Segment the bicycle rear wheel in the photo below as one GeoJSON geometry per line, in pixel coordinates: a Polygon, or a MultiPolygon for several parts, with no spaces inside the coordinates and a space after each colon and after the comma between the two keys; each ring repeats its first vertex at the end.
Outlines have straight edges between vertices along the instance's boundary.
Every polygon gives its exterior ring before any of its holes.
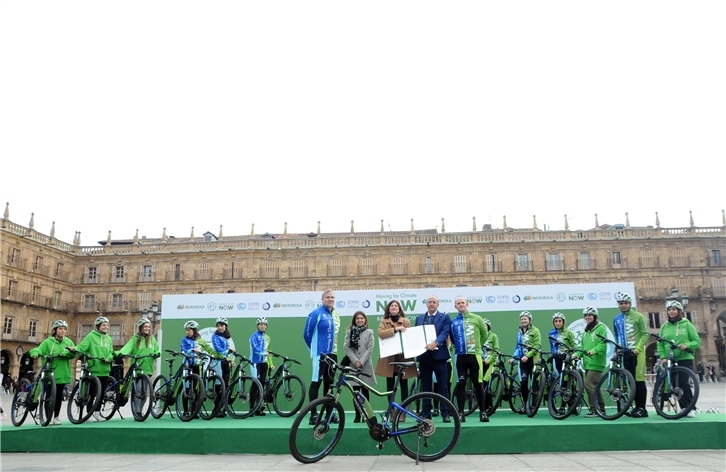
{"type": "Polygon", "coordinates": [[[670,371],[670,380],[667,375],[662,375],[656,380],[653,391],[653,402],[656,412],[665,419],[679,419],[685,416],[695,407],[699,394],[699,382],[695,375],[691,370],[681,366],[673,366],[670,371]],[[685,400],[685,388],[691,389],[691,397],[690,402],[685,400]]]}
{"type": "Polygon", "coordinates": [[[230,382],[227,394],[226,410],[229,415],[236,419],[244,419],[253,415],[260,407],[262,400],[262,386],[258,379],[244,375],[230,382]]]}
{"type": "Polygon", "coordinates": [[[413,411],[415,403],[427,400],[431,402],[437,401],[444,410],[446,406],[451,413],[457,410],[447,398],[432,392],[423,392],[405,399],[401,405],[408,417],[406,423],[400,421],[407,416],[393,413],[391,434],[396,444],[403,453],[410,458],[424,462],[434,461],[445,457],[455,446],[459,437],[461,426],[460,420],[457,415],[451,415],[452,422],[448,424],[444,423],[442,416],[426,419],[415,415],[413,411]]]}
{"type": "Polygon", "coordinates": [[[595,412],[602,418],[606,420],[614,420],[621,417],[628,409],[634,400],[635,392],[635,381],[631,373],[624,369],[620,368],[614,368],[604,374],[596,388],[595,395],[595,412]]]}
{"type": "Polygon", "coordinates": [[[491,375],[485,394],[488,398],[486,412],[488,416],[492,416],[496,412],[497,408],[501,405],[504,387],[504,375],[500,372],[496,372],[491,375]]]}
{"type": "Polygon", "coordinates": [[[150,379],[147,374],[138,374],[132,381],[130,396],[131,394],[131,409],[135,420],[141,422],[148,418],[151,410],[152,402],[152,387],[150,379]]]}
{"type": "Polygon", "coordinates": [[[326,457],[335,447],[341,438],[344,428],[345,419],[343,407],[331,397],[326,396],[315,400],[302,408],[294,420],[289,437],[289,449],[294,458],[302,463],[314,463],[326,457]]]}
{"type": "Polygon", "coordinates": [[[542,399],[543,399],[546,381],[543,371],[539,369],[532,373],[529,393],[526,405],[526,413],[529,418],[534,417],[537,413],[542,403],[542,399]]]}
{"type": "Polygon", "coordinates": [[[151,416],[156,419],[160,419],[164,414],[169,405],[171,398],[171,393],[169,385],[169,380],[163,375],[158,375],[155,379],[152,387],[153,395],[151,401],[151,416]]]}
{"type": "Polygon", "coordinates": [[[22,425],[26,418],[29,411],[28,407],[31,400],[32,389],[32,385],[28,379],[21,379],[17,387],[13,397],[11,409],[11,420],[14,426],[18,427],[22,425]]]}
{"type": "Polygon", "coordinates": [[[56,387],[56,382],[53,375],[48,374],[41,382],[40,389],[40,393],[38,399],[37,413],[40,425],[44,427],[49,425],[52,419],[55,407],[56,387]]]}
{"type": "Polygon", "coordinates": [[[224,384],[222,379],[218,374],[203,378],[203,388],[201,404],[199,415],[202,419],[207,420],[213,419],[224,406],[224,399],[226,395],[224,384]]]}
{"type": "Polygon", "coordinates": [[[177,414],[180,420],[184,422],[190,421],[198,414],[201,407],[203,393],[202,388],[203,383],[201,377],[196,374],[189,374],[188,376],[179,380],[180,383],[175,401],[177,414]]]}
{"type": "Polygon", "coordinates": [[[525,400],[522,395],[520,382],[516,380],[512,380],[511,385],[507,391],[508,400],[510,408],[513,412],[518,413],[525,410],[525,400]]]}
{"type": "Polygon", "coordinates": [[[106,420],[111,419],[119,407],[119,399],[120,395],[119,390],[119,385],[113,377],[109,376],[103,386],[103,392],[100,405],[99,415],[106,420]]]}
{"type": "Polygon", "coordinates": [[[551,416],[555,419],[561,420],[570,416],[581,403],[582,397],[583,383],[579,372],[570,369],[563,371],[561,383],[556,381],[550,388],[548,399],[548,408],[551,416]]]}
{"type": "Polygon", "coordinates": [[[300,410],[305,399],[305,385],[301,378],[295,375],[286,375],[278,385],[273,394],[272,402],[275,412],[282,417],[288,417],[292,416],[300,410]]]}
{"type": "MultiPolygon", "coordinates": [[[[469,416],[474,412],[478,410],[479,407],[474,388],[473,384],[470,378],[467,378],[465,389],[465,393],[464,408],[462,412],[465,416],[469,416]]],[[[458,394],[458,383],[454,390],[453,398],[457,398],[458,394]]],[[[456,412],[458,410],[451,410],[456,412]]]]}
{"type": "Polygon", "coordinates": [[[76,424],[80,424],[86,421],[91,415],[100,402],[102,395],[93,392],[102,392],[100,382],[98,378],[92,375],[89,375],[80,379],[73,389],[69,398],[67,406],[67,415],[71,423],[76,424]]]}

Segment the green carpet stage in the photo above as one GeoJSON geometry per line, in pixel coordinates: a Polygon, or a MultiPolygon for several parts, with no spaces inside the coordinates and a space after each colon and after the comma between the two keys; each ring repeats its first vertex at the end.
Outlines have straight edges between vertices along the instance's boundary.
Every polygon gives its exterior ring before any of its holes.
{"type": "MultiPolygon", "coordinates": [[[[167,416],[157,421],[150,417],[141,424],[129,418],[122,420],[116,417],[108,422],[74,425],[65,420],[62,425],[43,428],[34,425],[30,417],[22,427],[14,428],[9,421],[2,423],[0,447],[1,452],[141,453],[188,454],[288,454],[288,437],[292,419],[269,415],[241,420],[218,418],[210,421],[196,420],[185,423],[167,416]]],[[[489,424],[479,423],[473,415],[462,427],[462,434],[453,454],[515,453],[673,449],[726,449],[726,414],[703,414],[694,419],[666,420],[653,414],[645,419],[622,418],[615,421],[606,421],[596,418],[571,417],[563,421],[553,420],[545,410],[532,419],[503,410],[492,417],[489,424]]],[[[364,426],[352,422],[352,414],[348,414],[342,440],[333,453],[339,455],[364,455],[401,454],[391,439],[386,442],[383,451],[378,451],[364,426]]]]}

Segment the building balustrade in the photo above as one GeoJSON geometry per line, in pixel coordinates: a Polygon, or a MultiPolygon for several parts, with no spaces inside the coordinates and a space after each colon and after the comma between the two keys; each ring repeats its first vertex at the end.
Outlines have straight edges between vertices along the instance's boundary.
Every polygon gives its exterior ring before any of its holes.
{"type": "Polygon", "coordinates": [[[50,336],[50,333],[42,333],[38,330],[29,330],[11,329],[9,330],[3,330],[2,339],[4,341],[24,342],[39,343],[50,336]]]}

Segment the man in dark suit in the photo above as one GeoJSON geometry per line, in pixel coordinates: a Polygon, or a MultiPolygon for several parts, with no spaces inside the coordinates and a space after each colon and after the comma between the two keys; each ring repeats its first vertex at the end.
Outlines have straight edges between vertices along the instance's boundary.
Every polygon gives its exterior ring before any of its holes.
{"type": "MultiPolygon", "coordinates": [[[[427,300],[427,312],[417,317],[415,326],[430,324],[435,326],[437,339],[426,345],[427,351],[417,358],[422,391],[433,392],[433,374],[437,375],[437,392],[449,400],[448,381],[448,369],[447,364],[450,356],[446,340],[450,337],[451,320],[448,314],[438,311],[439,302],[437,296],[430,296],[427,300]]],[[[424,400],[422,416],[430,419],[432,406],[430,400],[424,400]]],[[[441,412],[443,421],[450,422],[450,411],[442,404],[441,412]]]]}

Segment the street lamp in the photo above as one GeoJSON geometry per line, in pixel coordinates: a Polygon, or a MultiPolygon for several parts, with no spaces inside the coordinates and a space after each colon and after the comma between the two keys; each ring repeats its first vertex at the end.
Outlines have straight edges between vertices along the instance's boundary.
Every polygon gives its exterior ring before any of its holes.
{"type": "MultiPolygon", "coordinates": [[[[684,316],[689,302],[689,297],[685,294],[681,297],[680,302],[683,306],[684,316]]],[[[673,300],[678,301],[679,295],[679,291],[675,287],[671,289],[671,296],[667,298],[669,299],[667,300],[673,300]]]]}
{"type": "Polygon", "coordinates": [[[161,313],[159,310],[159,305],[157,301],[153,301],[151,307],[143,310],[142,313],[144,317],[150,320],[152,328],[152,333],[155,333],[156,329],[156,325],[161,321],[161,313]]]}

